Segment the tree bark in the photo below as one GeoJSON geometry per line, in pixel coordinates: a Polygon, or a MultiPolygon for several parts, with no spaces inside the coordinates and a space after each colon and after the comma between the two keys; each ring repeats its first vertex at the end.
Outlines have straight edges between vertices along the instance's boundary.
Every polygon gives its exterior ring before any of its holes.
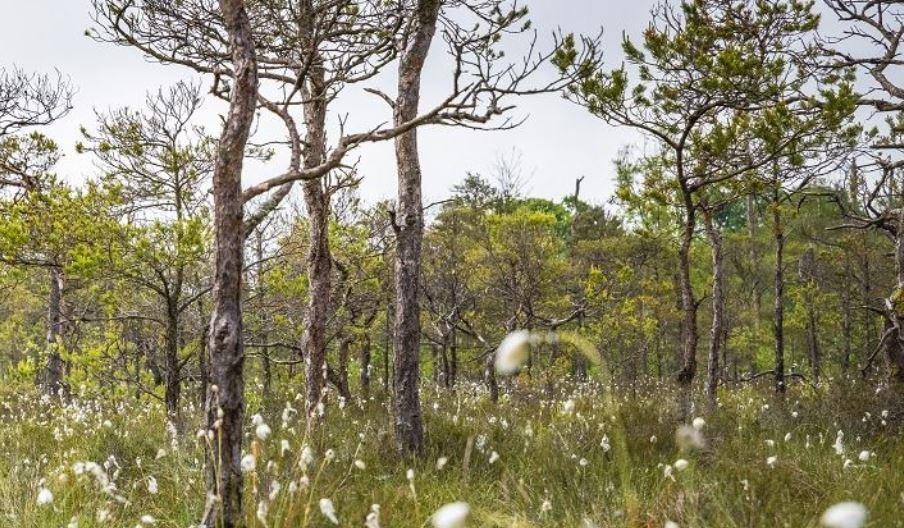
{"type": "MultiPolygon", "coordinates": [[[[397,136],[395,143],[398,173],[398,200],[396,216],[393,223],[396,235],[396,260],[395,265],[396,303],[394,331],[395,367],[393,404],[396,448],[404,455],[422,455],[424,450],[424,435],[419,397],[420,321],[420,309],[418,295],[424,218],[421,191],[421,169],[419,163],[416,128],[397,136]]],[[[437,0],[419,0],[415,8],[412,33],[402,52],[399,68],[398,95],[395,104],[394,121],[397,126],[412,120],[417,116],[420,99],[421,73],[435,33],[441,2],[437,0]]]]}
{"type": "Polygon", "coordinates": [[[216,437],[208,446],[206,465],[208,497],[202,520],[203,526],[233,528],[242,524],[242,474],[240,464],[242,453],[242,429],[244,410],[244,361],[241,301],[244,232],[241,176],[245,149],[255,112],[258,86],[256,57],[250,24],[243,0],[219,0],[220,10],[229,35],[234,78],[229,109],[217,149],[213,179],[215,253],[212,296],[213,308],[210,324],[208,349],[210,356],[210,384],[205,407],[208,427],[216,437]]]}
{"type": "Polygon", "coordinates": [[[725,307],[724,292],[724,274],[722,242],[722,237],[715,225],[714,225],[711,212],[703,211],[705,227],[712,249],[713,282],[712,287],[712,317],[707,375],[706,391],[710,410],[715,409],[719,374],[719,361],[723,343],[724,333],[723,323],[725,307]]]}
{"type": "Polygon", "coordinates": [[[50,282],[48,302],[48,314],[46,342],[47,346],[47,357],[44,372],[44,384],[45,392],[54,396],[64,396],[66,391],[65,378],[65,366],[60,351],[60,342],[62,331],[62,303],[63,281],[62,271],[57,267],[50,267],[50,282]]]}

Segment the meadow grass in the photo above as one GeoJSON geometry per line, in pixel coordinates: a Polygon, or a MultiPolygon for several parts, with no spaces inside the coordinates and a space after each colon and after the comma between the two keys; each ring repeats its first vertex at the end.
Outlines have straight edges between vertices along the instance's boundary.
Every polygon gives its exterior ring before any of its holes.
{"type": "MultiPolygon", "coordinates": [[[[501,402],[494,406],[479,385],[462,385],[455,391],[425,387],[422,395],[428,443],[424,458],[406,461],[395,455],[384,394],[340,406],[332,397],[316,435],[308,435],[297,411],[302,404],[293,393],[272,403],[264,413],[259,402],[249,402],[246,451],[255,454],[255,470],[246,473],[247,525],[272,527],[335,526],[320,510],[320,499],[331,500],[340,526],[363,526],[374,504],[379,505],[379,527],[429,527],[431,514],[443,504],[462,500],[471,506],[470,526],[527,527],[541,526],[660,527],[670,520],[683,527],[818,526],[820,514],[830,505],[847,499],[864,503],[870,511],[868,527],[904,526],[904,448],[900,392],[892,386],[876,392],[876,385],[846,378],[819,387],[795,386],[781,402],[766,387],[748,386],[721,391],[718,409],[706,416],[700,431],[706,446],[684,449],[676,439],[673,387],[651,382],[637,392],[594,384],[560,384],[555,399],[543,399],[543,389],[524,377],[508,385],[501,402]],[[251,419],[257,412],[273,432],[264,440],[257,438],[251,419]],[[840,455],[836,449],[837,431],[843,431],[840,455]],[[313,455],[305,466],[303,451],[313,455]]],[[[63,405],[40,397],[32,387],[12,386],[0,394],[0,526],[47,527],[142,526],[185,527],[197,522],[204,500],[204,439],[197,437],[199,410],[191,404],[186,405],[184,434],[167,427],[161,405],[151,400],[113,396],[76,398],[63,405]],[[36,498],[43,487],[53,492],[53,502],[41,506],[36,498]]]]}

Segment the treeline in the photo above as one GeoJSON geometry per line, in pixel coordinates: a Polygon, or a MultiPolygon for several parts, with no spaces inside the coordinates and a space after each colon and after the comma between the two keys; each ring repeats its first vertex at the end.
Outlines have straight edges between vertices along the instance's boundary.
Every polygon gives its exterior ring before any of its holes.
{"type": "Polygon", "coordinates": [[[873,378],[904,379],[901,293],[904,289],[904,215],[900,152],[902,88],[894,82],[904,17],[896,3],[826,0],[826,8],[850,26],[828,36],[812,2],[705,0],[660,3],[639,41],[624,39],[625,65],[606,70],[598,39],[557,33],[547,44],[535,34],[524,7],[502,0],[244,2],[240,0],[165,2],[94,0],[92,39],[133,48],[151,60],[189,68],[210,83],[209,93],[229,104],[218,136],[196,124],[207,87],[185,83],[149,93],[145,107],[102,112],[83,128],[77,151],[97,165],[97,176],[78,188],[53,174],[61,149],[40,130],[70,109],[73,89],[65,78],[5,69],[0,77],[0,171],[3,189],[0,255],[4,292],[0,347],[8,376],[37,381],[50,395],[100,394],[160,399],[177,428],[185,422],[186,400],[203,402],[205,429],[221,439],[208,447],[209,493],[204,524],[240,519],[242,427],[247,398],[266,408],[282,386],[303,393],[309,431],[326,419],[333,391],[345,404],[381,388],[391,407],[398,452],[417,456],[425,444],[418,392],[424,377],[445,388],[480,381],[495,400],[503,389],[493,367],[493,353],[504,336],[517,329],[579,332],[599,349],[603,367],[593,367],[552,338],[533,348],[526,373],[550,394],[566,375],[580,381],[606,368],[621,387],[643,389],[645,379],[674,380],[683,388],[678,414],[687,417],[698,379],[712,407],[720,390],[770,377],[779,396],[794,382],[814,384],[846,372],[873,378]],[[519,125],[515,101],[541,93],[558,93],[611,125],[637,129],[647,138],[642,148],[628,149],[615,165],[616,194],[608,205],[581,194],[581,178],[575,178],[574,193],[560,202],[521,196],[515,166],[504,163],[496,175],[469,174],[438,204],[423,204],[417,130],[424,125],[503,130],[519,125]],[[390,202],[364,205],[354,192],[367,167],[350,167],[349,154],[364,144],[394,141],[399,195],[390,202]],[[339,136],[330,139],[329,115],[346,111],[340,93],[363,89],[388,111],[385,123],[353,132],[342,118],[339,136]],[[449,64],[449,92],[437,104],[420,101],[423,66],[437,53],[449,64]],[[242,187],[243,162],[259,160],[278,174],[242,187]],[[276,140],[254,136],[256,118],[276,120],[285,132],[276,140]],[[379,75],[393,77],[394,94],[369,83],[379,75]],[[501,49],[520,42],[527,51],[511,58],[501,49]],[[277,152],[287,153],[287,167],[272,169],[277,152]],[[245,391],[246,370],[253,377],[255,390],[245,391]],[[865,41],[874,52],[858,56],[865,41]]]}

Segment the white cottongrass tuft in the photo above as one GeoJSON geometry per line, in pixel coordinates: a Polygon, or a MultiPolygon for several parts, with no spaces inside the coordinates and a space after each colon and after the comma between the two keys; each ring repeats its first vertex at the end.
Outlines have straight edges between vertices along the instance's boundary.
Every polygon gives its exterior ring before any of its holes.
{"type": "Polygon", "coordinates": [[[365,470],[366,466],[365,462],[359,459],[358,459],[354,461],[354,466],[360,470],[365,470]]]}
{"type": "Polygon", "coordinates": [[[687,450],[704,449],[706,445],[705,439],[702,433],[698,430],[692,427],[685,425],[681,425],[676,431],[676,443],[680,449],[687,450]]]}
{"type": "Polygon", "coordinates": [[[768,467],[773,468],[774,468],[777,461],[777,457],[775,456],[771,456],[766,459],[766,463],[768,467]]]}
{"type": "Polygon", "coordinates": [[[496,451],[492,451],[492,452],[489,458],[489,464],[492,464],[499,460],[500,456],[499,455],[496,451]]]}
{"type": "Polygon", "coordinates": [[[379,504],[372,504],[371,509],[367,516],[365,520],[365,528],[380,528],[380,508],[379,504]]]}
{"type": "Polygon", "coordinates": [[[516,373],[527,360],[529,356],[530,340],[530,335],[528,331],[524,330],[518,330],[507,335],[502,341],[496,351],[495,360],[495,367],[498,373],[502,375],[510,375],[516,373]]]}
{"type": "Polygon", "coordinates": [[[674,462],[674,468],[679,471],[681,471],[685,470],[689,466],[689,462],[687,460],[683,459],[679,459],[674,462]]]}
{"type": "Polygon", "coordinates": [[[863,504],[856,502],[842,502],[832,506],[825,511],[821,518],[821,524],[827,528],[860,528],[865,524],[867,517],[867,509],[863,504]]]}
{"type": "Polygon", "coordinates": [[[255,433],[258,438],[263,441],[266,441],[271,434],[271,428],[267,424],[262,422],[256,426],[255,433]]]}
{"type": "Polygon", "coordinates": [[[149,476],[151,477],[148,477],[147,489],[150,494],[157,494],[158,492],[158,484],[156,480],[153,476],[149,476]]]}
{"type": "Polygon", "coordinates": [[[704,428],[706,424],[705,420],[701,417],[697,417],[692,420],[692,425],[695,430],[700,431],[704,428]]]}
{"type": "Polygon", "coordinates": [[[664,528],[679,528],[678,522],[677,524],[676,522],[669,520],[668,519],[664,525],[664,528]]]}
{"type": "Polygon", "coordinates": [[[870,460],[871,456],[871,452],[869,451],[864,450],[859,453],[858,459],[862,462],[867,462],[870,460]]]}
{"type": "Polygon", "coordinates": [[[338,520],[333,502],[327,498],[321,498],[319,502],[320,511],[329,521],[336,525],[339,525],[339,520],[338,520]]]}
{"type": "Polygon", "coordinates": [[[470,513],[470,506],[465,502],[454,502],[440,507],[433,515],[431,519],[432,523],[435,528],[459,528],[463,527],[470,513]]]}
{"type": "Polygon", "coordinates": [[[441,457],[437,459],[436,465],[436,469],[438,470],[442,470],[448,462],[448,458],[446,457],[441,457]]]}
{"type": "Polygon", "coordinates": [[[243,456],[240,462],[241,471],[244,473],[248,473],[254,471],[256,468],[256,457],[252,454],[247,454],[243,456]]]}
{"type": "Polygon", "coordinates": [[[150,515],[145,514],[147,515],[142,515],[140,518],[140,522],[143,524],[148,525],[152,525],[156,524],[156,520],[157,519],[150,515]]]}
{"type": "Polygon", "coordinates": [[[47,488],[42,486],[39,490],[37,498],[37,504],[40,506],[48,505],[52,503],[54,498],[53,493],[47,488]]]}

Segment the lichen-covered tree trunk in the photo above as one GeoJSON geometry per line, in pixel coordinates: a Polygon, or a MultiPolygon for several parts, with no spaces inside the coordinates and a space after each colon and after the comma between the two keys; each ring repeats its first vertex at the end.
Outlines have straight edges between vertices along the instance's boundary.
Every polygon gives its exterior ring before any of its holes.
{"type": "MultiPolygon", "coordinates": [[[[393,405],[396,447],[400,453],[408,455],[422,455],[424,450],[424,435],[419,396],[420,323],[419,284],[423,230],[423,216],[421,174],[418,152],[416,128],[397,136],[395,143],[398,174],[398,201],[394,227],[396,235],[396,259],[395,264],[396,304],[394,324],[394,340],[395,360],[393,405]]],[[[441,2],[437,0],[419,0],[415,8],[412,32],[402,51],[399,68],[398,93],[395,105],[394,122],[397,127],[412,120],[417,116],[420,99],[421,73],[435,33],[441,2]]]]}
{"type": "Polygon", "coordinates": [[[206,449],[207,499],[202,520],[203,526],[231,528],[242,525],[242,474],[240,465],[242,454],[242,428],[244,412],[244,388],[241,296],[244,231],[241,175],[246,144],[255,113],[258,87],[256,58],[250,23],[242,0],[219,0],[220,11],[229,35],[234,79],[228,113],[218,145],[213,175],[214,225],[214,240],[213,311],[210,321],[208,349],[210,356],[210,383],[205,406],[207,426],[215,436],[206,449]]]}

